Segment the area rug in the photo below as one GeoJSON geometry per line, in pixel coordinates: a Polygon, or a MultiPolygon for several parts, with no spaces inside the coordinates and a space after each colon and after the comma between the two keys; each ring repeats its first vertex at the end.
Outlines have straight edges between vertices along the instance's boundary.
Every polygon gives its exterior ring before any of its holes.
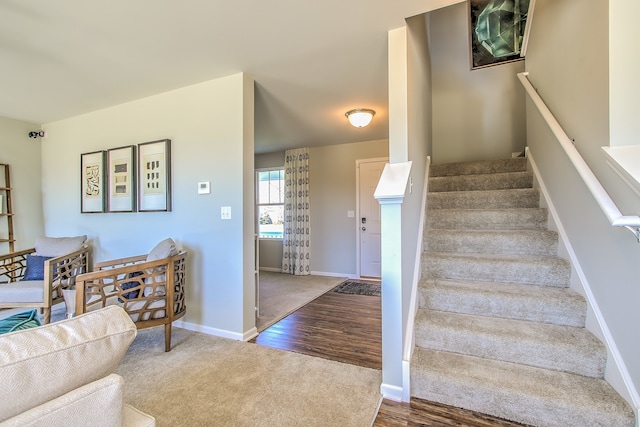
{"type": "Polygon", "coordinates": [[[359,427],[370,426],[375,417],[380,398],[381,371],[264,347],[255,344],[216,337],[179,328],[173,328],[171,351],[164,353],[163,327],[138,330],[138,335],[116,371],[125,379],[125,402],[154,416],[159,427],[180,426],[248,426],[330,426],[359,427]]]}
{"type": "Polygon", "coordinates": [[[333,292],[348,294],[352,294],[372,296],[381,296],[381,284],[376,284],[353,281],[347,281],[335,288],[333,292]]]}

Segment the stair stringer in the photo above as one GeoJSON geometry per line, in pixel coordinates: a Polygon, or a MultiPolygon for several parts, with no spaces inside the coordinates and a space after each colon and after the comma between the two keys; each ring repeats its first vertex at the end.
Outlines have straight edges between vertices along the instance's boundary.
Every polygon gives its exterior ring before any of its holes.
{"type": "Polygon", "coordinates": [[[605,345],[607,352],[607,360],[614,363],[607,363],[604,378],[629,404],[634,410],[636,421],[636,426],[640,427],[640,397],[612,335],[600,310],[587,278],[582,268],[549,194],[528,146],[525,150],[528,167],[534,175],[533,187],[539,190],[541,207],[547,207],[549,217],[548,221],[550,229],[557,231],[559,240],[558,251],[559,256],[569,260],[571,265],[571,274],[570,287],[584,297],[587,303],[587,311],[585,323],[585,328],[601,340],[605,345]]]}
{"type": "MultiPolygon", "coordinates": [[[[421,264],[423,249],[423,239],[419,238],[417,244],[412,287],[405,333],[403,342],[404,344],[402,360],[402,402],[409,402],[411,397],[410,376],[410,371],[411,361],[415,347],[415,319],[419,308],[418,299],[418,289],[421,277],[421,264]]],[[[425,171],[421,208],[420,221],[418,235],[423,237],[425,228],[429,177],[430,171],[431,157],[427,156],[425,171]]]]}

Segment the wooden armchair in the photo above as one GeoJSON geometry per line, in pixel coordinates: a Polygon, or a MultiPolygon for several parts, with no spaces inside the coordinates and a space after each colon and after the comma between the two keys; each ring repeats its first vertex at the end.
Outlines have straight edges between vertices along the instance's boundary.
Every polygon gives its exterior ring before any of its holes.
{"type": "Polygon", "coordinates": [[[61,290],[73,288],[77,274],[87,271],[88,249],[87,245],[81,244],[79,249],[63,255],[43,258],[35,255],[37,247],[0,256],[0,308],[41,308],[43,316],[43,323],[50,323],[51,306],[64,301],[61,290]],[[33,269],[35,263],[40,263],[40,267],[34,267],[38,270],[43,269],[42,276],[35,279],[26,271],[30,262],[29,268],[33,269]]]}
{"type": "Polygon", "coordinates": [[[79,275],[76,279],[76,315],[109,305],[121,305],[139,329],[161,325],[165,325],[165,351],[171,351],[171,332],[172,322],[182,317],[186,311],[184,290],[187,252],[181,251],[176,255],[147,262],[148,254],[96,263],[93,272],[79,275]]]}

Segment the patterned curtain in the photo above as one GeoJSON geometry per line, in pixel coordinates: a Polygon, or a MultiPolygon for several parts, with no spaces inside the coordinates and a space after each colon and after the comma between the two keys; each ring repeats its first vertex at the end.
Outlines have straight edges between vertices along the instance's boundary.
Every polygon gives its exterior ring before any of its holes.
{"type": "Polygon", "coordinates": [[[309,195],[309,151],[307,147],[298,149],[286,150],[285,155],[285,167],[284,224],[282,272],[297,275],[310,275],[310,218],[309,195]]]}

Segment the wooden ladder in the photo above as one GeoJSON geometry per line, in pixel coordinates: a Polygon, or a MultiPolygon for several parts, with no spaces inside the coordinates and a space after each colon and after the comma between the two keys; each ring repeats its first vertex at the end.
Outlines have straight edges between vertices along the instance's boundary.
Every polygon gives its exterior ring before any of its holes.
{"type": "Polygon", "coordinates": [[[12,190],[10,180],[10,171],[9,164],[0,163],[0,167],[4,168],[4,186],[0,186],[0,217],[6,217],[7,233],[7,238],[0,238],[0,243],[8,243],[9,249],[9,253],[14,252],[14,245],[15,241],[13,227],[13,215],[11,194],[12,190]],[[2,195],[5,195],[6,202],[2,202],[2,195]],[[6,207],[6,210],[2,209],[4,208],[3,203],[6,207]]]}

